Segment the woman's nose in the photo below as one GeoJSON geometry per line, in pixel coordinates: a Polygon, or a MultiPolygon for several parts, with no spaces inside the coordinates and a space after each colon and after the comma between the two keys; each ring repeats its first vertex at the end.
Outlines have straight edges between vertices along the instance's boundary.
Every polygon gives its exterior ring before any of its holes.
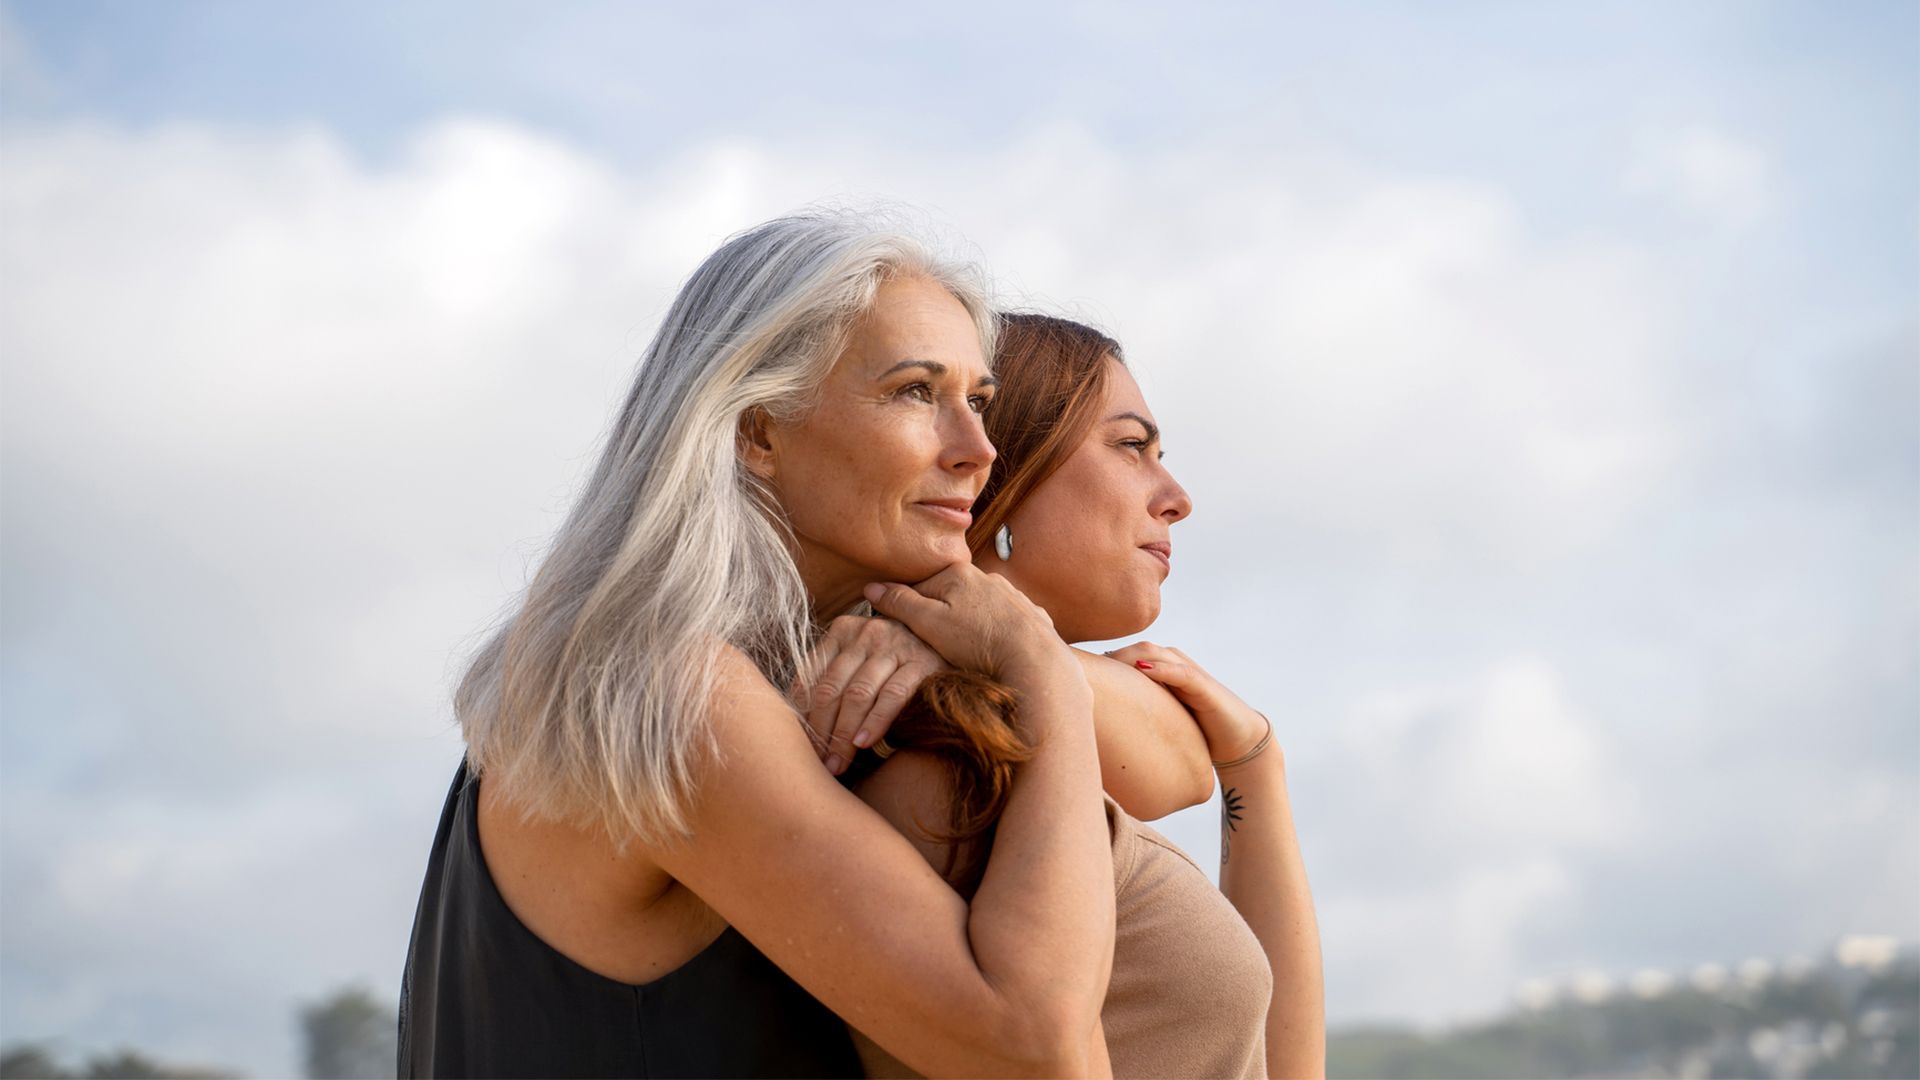
{"type": "Polygon", "coordinates": [[[959,410],[954,420],[946,426],[942,464],[944,468],[956,471],[986,470],[995,460],[997,453],[987,435],[980,414],[968,407],[959,410]]]}
{"type": "Polygon", "coordinates": [[[1190,497],[1183,487],[1168,474],[1165,479],[1165,485],[1157,495],[1153,511],[1155,515],[1170,524],[1180,521],[1190,515],[1192,508],[1190,497]]]}

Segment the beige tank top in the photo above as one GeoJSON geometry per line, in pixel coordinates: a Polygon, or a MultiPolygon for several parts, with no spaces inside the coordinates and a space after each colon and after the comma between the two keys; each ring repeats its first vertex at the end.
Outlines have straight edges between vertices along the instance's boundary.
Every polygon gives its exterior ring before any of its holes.
{"type": "MultiPolygon", "coordinates": [[[[1265,954],[1248,925],[1201,869],[1173,843],[1127,813],[1108,796],[1105,805],[1112,840],[1116,891],[1116,936],[1112,973],[1101,1016],[1114,1077],[1265,1077],[1265,1018],[1272,993],[1272,978],[1265,954]]],[[[920,1076],[856,1030],[853,1037],[867,1077],[911,1078],[920,1076]]]]}

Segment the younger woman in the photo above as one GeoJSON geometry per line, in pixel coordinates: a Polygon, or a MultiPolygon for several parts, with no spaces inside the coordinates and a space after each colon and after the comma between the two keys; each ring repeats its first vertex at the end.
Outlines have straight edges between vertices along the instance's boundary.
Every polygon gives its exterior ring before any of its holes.
{"type": "MultiPolygon", "coordinates": [[[[1172,694],[1148,690],[1133,707],[1163,720],[1168,713],[1197,722],[1219,777],[1223,806],[1219,889],[1182,852],[1108,798],[1105,812],[1113,845],[1117,916],[1114,964],[1100,1019],[1116,1076],[1324,1076],[1324,1017],[1317,925],[1289,808],[1283,753],[1268,722],[1180,651],[1143,642],[1111,653],[1172,694]]],[[[995,367],[1001,386],[986,423],[998,453],[968,536],[977,566],[1014,583],[1045,610],[1064,641],[1107,640],[1139,633],[1158,617],[1161,585],[1172,568],[1171,526],[1191,513],[1191,502],[1163,465],[1160,432],[1114,341],[1082,325],[1042,315],[1004,316],[995,367]]],[[[892,821],[964,891],[975,879],[990,843],[996,793],[1027,750],[999,717],[1018,710],[962,688],[947,688],[910,713],[880,747],[899,752],[856,766],[856,791],[892,821]],[[955,739],[953,728],[986,730],[989,738],[955,739]]],[[[869,1075],[905,1075],[903,1067],[865,1039],[856,1039],[869,1075]]]]}

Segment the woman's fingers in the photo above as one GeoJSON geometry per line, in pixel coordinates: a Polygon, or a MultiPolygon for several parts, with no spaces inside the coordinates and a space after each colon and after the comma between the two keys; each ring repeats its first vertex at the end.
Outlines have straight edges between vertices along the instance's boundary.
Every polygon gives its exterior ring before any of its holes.
{"type": "MultiPolygon", "coordinates": [[[[841,706],[841,700],[846,688],[868,658],[863,651],[843,648],[836,651],[832,659],[813,680],[809,694],[807,720],[816,752],[825,760],[835,752],[830,741],[841,706]]],[[[843,753],[843,761],[852,755],[843,753]]]]}
{"type": "Polygon", "coordinates": [[[976,586],[990,577],[969,562],[957,561],[916,584],[912,588],[922,596],[944,601],[971,586],[976,586]]]}
{"type": "Polygon", "coordinates": [[[1103,654],[1131,665],[1157,683],[1165,687],[1191,709],[1197,710],[1211,704],[1211,677],[1178,650],[1142,641],[1103,654]]]}
{"type": "Polygon", "coordinates": [[[1046,613],[1003,577],[987,574],[965,562],[956,562],[912,587],[891,583],[867,585],[865,595],[878,611],[897,619],[953,666],[997,675],[1017,663],[1045,663],[1050,648],[1064,665],[1071,655],[1055,633],[1046,613]]]}
{"type": "Polygon", "coordinates": [[[902,622],[882,616],[836,618],[816,647],[809,680],[793,697],[796,709],[802,712],[817,753],[835,776],[844,771],[857,751],[880,739],[928,675],[946,666],[937,653],[912,633],[902,622]]]}
{"type": "Polygon", "coordinates": [[[1199,674],[1196,668],[1191,664],[1175,660],[1160,659],[1152,661],[1136,661],[1134,666],[1153,681],[1167,688],[1183,701],[1187,700],[1190,692],[1195,690],[1199,674]]]}
{"type": "Polygon", "coordinates": [[[1266,719],[1179,650],[1141,642],[1104,654],[1131,665],[1170,692],[1196,716],[1214,760],[1225,761],[1237,758],[1264,736],[1268,728],[1266,719]]]}
{"type": "Polygon", "coordinates": [[[942,603],[923,595],[911,587],[896,583],[871,583],[864,588],[864,596],[876,611],[902,622],[912,629],[945,607],[942,603]]]}
{"type": "Polygon", "coordinates": [[[865,749],[883,737],[928,676],[940,669],[930,664],[907,663],[897,668],[878,691],[871,711],[860,725],[853,738],[854,747],[865,749]]]}
{"type": "Polygon", "coordinates": [[[851,675],[839,695],[839,702],[828,738],[828,755],[825,760],[828,770],[835,775],[841,773],[852,758],[856,749],[855,737],[868,719],[882,689],[901,666],[898,657],[885,653],[879,653],[868,657],[851,675]]]}
{"type": "Polygon", "coordinates": [[[1186,661],[1187,658],[1176,650],[1164,647],[1148,641],[1140,641],[1105,653],[1106,656],[1131,664],[1141,661],[1155,662],[1162,661],[1186,661]]]}
{"type": "Polygon", "coordinates": [[[790,705],[804,718],[810,713],[812,706],[811,692],[818,675],[826,669],[841,649],[841,641],[830,629],[828,634],[822,636],[817,640],[804,668],[796,677],[788,690],[787,699],[790,705]]]}

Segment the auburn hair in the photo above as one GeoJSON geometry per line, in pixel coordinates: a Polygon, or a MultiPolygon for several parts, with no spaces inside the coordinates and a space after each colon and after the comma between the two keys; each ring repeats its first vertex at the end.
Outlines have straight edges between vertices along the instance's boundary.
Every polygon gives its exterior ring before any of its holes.
{"type": "Polygon", "coordinates": [[[973,507],[973,522],[968,532],[969,550],[980,551],[1018,506],[1077,450],[1094,424],[1109,381],[1108,357],[1124,365],[1120,343],[1095,329],[1063,318],[1034,313],[1002,313],[993,369],[998,381],[997,394],[983,417],[986,431],[997,453],[987,483],[973,507]]]}
{"type": "MultiPolygon", "coordinates": [[[[928,753],[944,766],[953,791],[945,825],[917,820],[915,824],[924,837],[948,847],[942,873],[962,895],[971,898],[984,875],[995,826],[1010,796],[1015,767],[1032,757],[1032,746],[1014,725],[1018,705],[1013,690],[983,674],[954,670],[930,675],[884,736],[891,747],[928,753]]],[[[840,779],[851,787],[880,767],[880,756],[870,751],[857,754],[840,779]]]]}
{"type": "MultiPolygon", "coordinates": [[[[1110,378],[1107,357],[1124,364],[1120,345],[1108,335],[1076,322],[1039,313],[1002,313],[993,368],[1000,385],[983,421],[997,453],[988,481],[973,508],[974,522],[968,533],[969,549],[979,551],[1011,513],[1079,447],[1094,424],[1110,378]]],[[[1032,747],[1016,727],[1017,698],[1009,688],[981,674],[951,671],[930,676],[885,734],[890,747],[929,753],[945,765],[954,790],[945,827],[915,822],[925,837],[949,847],[943,874],[969,899],[983,878],[995,826],[1009,798],[1016,766],[1032,757],[1032,747]]],[[[876,753],[858,753],[841,780],[853,786],[880,766],[876,753]]]]}

